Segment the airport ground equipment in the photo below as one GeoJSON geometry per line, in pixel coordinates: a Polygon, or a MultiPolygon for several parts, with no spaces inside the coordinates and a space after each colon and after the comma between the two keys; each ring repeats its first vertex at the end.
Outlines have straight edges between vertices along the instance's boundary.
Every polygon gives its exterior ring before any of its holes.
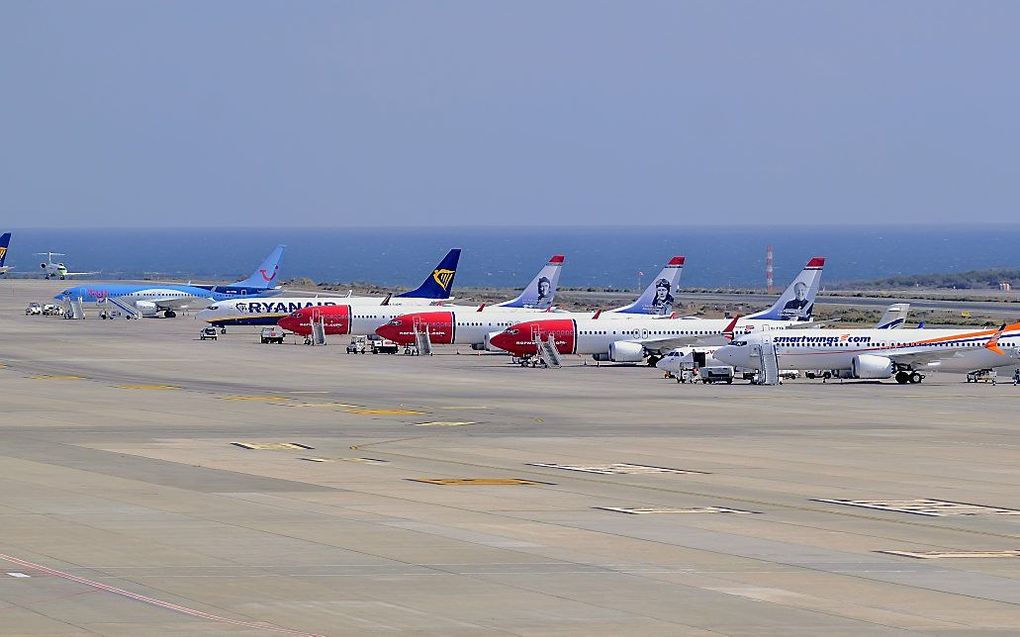
{"type": "Polygon", "coordinates": [[[777,350],[771,339],[767,338],[760,343],[756,345],[757,352],[760,363],[758,380],[756,384],[767,385],[779,385],[781,381],[777,350]]]}
{"type": "Polygon", "coordinates": [[[366,338],[362,336],[357,336],[352,338],[345,351],[349,354],[366,354],[366,338]]]}
{"type": "Polygon", "coordinates": [[[723,383],[732,384],[734,377],[734,368],[729,366],[712,366],[700,368],[698,376],[702,383],[707,384],[723,383]]]}
{"type": "Polygon", "coordinates": [[[42,306],[36,302],[31,302],[27,307],[25,311],[26,316],[41,315],[42,313],[42,306]]]}
{"type": "Polygon", "coordinates": [[[431,336],[428,324],[426,324],[423,329],[420,323],[416,322],[414,326],[415,345],[419,355],[426,355],[431,356],[433,352],[432,347],[431,336]]]}
{"type": "Polygon", "coordinates": [[[990,369],[973,370],[966,374],[966,382],[968,383],[989,382],[994,385],[997,383],[997,371],[990,369]]]}
{"type": "Polygon", "coordinates": [[[283,329],[277,326],[270,326],[262,329],[260,333],[260,342],[263,344],[269,344],[271,343],[280,344],[284,343],[285,333],[283,329]]]}
{"type": "Polygon", "coordinates": [[[538,354],[541,361],[547,368],[558,368],[562,366],[562,361],[555,343],[555,335],[549,334],[547,339],[543,340],[540,335],[536,333],[534,337],[538,354]]]}
{"type": "Polygon", "coordinates": [[[216,328],[211,326],[207,326],[200,331],[200,340],[218,340],[218,334],[216,328]]]}
{"type": "Polygon", "coordinates": [[[370,345],[370,350],[372,354],[395,354],[399,352],[399,345],[393,341],[385,339],[374,339],[369,341],[370,345]]]}
{"type": "Polygon", "coordinates": [[[310,337],[312,345],[326,345],[326,332],[324,318],[320,315],[317,319],[313,318],[310,325],[311,329],[310,337]]]}
{"type": "MultiPolygon", "coordinates": [[[[115,297],[106,297],[101,303],[97,301],[97,305],[111,305],[119,309],[129,319],[138,319],[142,318],[142,313],[134,305],[126,303],[115,297]]],[[[110,315],[108,311],[106,315],[110,315]]]]}

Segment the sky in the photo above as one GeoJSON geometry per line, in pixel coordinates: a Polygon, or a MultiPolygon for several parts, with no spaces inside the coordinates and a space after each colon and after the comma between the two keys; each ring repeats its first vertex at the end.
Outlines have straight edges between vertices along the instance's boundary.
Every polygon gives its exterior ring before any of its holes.
{"type": "Polygon", "coordinates": [[[7,227],[354,226],[388,225],[553,227],[580,224],[655,228],[670,225],[1015,222],[1020,194],[1020,91],[1017,37],[1020,2],[912,0],[836,2],[614,1],[582,0],[344,2],[237,0],[6,2],[0,3],[0,224],[7,227]]]}

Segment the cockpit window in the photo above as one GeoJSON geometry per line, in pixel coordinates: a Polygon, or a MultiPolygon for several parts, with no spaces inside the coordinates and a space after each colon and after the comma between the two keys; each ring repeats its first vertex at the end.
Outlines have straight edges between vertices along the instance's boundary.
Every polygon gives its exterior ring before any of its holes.
{"type": "Polygon", "coordinates": [[[746,346],[748,341],[744,340],[736,340],[731,342],[731,345],[740,347],[741,346],[746,346]]]}

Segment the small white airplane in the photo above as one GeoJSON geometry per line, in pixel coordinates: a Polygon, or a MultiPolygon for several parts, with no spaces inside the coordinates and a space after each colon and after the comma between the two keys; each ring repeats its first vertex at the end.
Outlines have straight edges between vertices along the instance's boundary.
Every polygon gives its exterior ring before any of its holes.
{"type": "Polygon", "coordinates": [[[97,274],[100,272],[70,272],[65,264],[61,262],[53,263],[52,256],[65,256],[67,254],[50,251],[35,254],[39,256],[44,256],[48,259],[40,265],[46,279],[57,277],[62,280],[72,276],[84,276],[97,274]]]}

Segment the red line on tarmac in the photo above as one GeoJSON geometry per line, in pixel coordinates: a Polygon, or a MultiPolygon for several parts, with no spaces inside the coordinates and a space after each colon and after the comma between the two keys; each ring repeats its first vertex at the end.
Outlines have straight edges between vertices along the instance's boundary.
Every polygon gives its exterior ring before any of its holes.
{"type": "Polygon", "coordinates": [[[213,621],[250,628],[269,631],[302,637],[326,637],[322,635],[284,628],[267,623],[246,621],[233,619],[208,613],[155,598],[135,593],[99,582],[8,555],[0,553],[0,559],[100,590],[167,609],[176,612],[213,621]]]}

